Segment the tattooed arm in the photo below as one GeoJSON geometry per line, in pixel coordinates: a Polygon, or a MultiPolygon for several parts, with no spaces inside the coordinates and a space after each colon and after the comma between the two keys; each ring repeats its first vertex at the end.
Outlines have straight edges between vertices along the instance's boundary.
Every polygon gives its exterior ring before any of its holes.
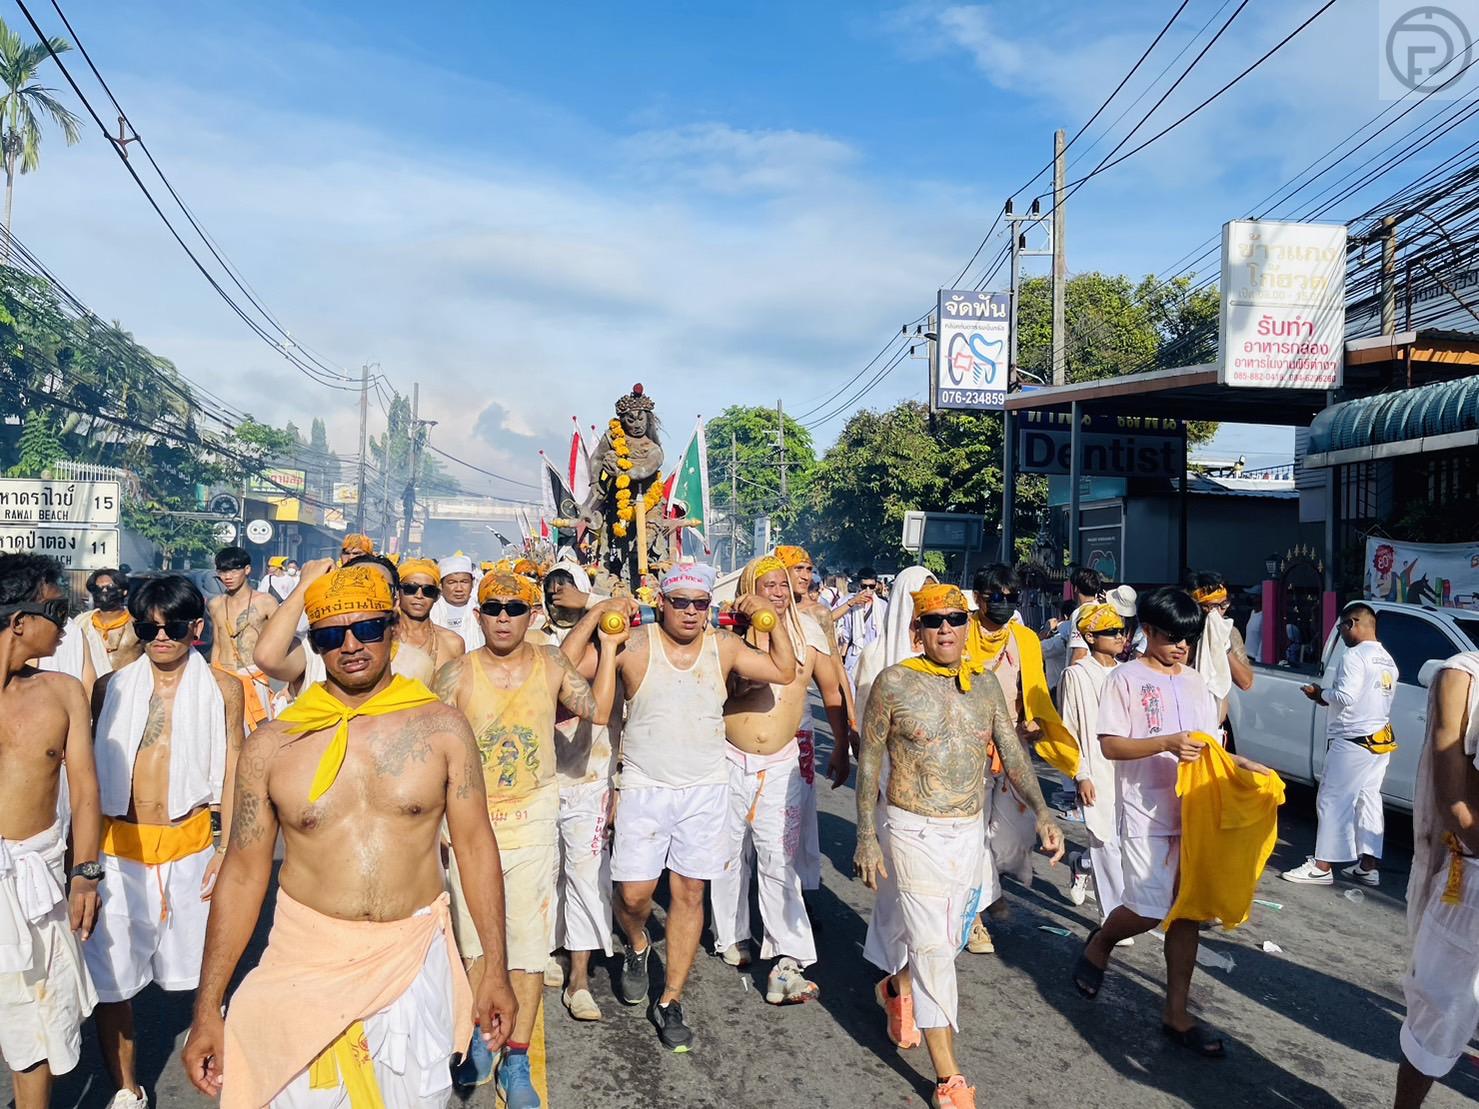
{"type": "Polygon", "coordinates": [[[1254,674],[1242,634],[1234,625],[1231,629],[1231,638],[1228,653],[1229,668],[1233,682],[1239,690],[1246,691],[1251,689],[1254,683],[1254,674]]]}
{"type": "Polygon", "coordinates": [[[461,877],[465,902],[484,952],[484,970],[474,1001],[474,1018],[485,1041],[495,1053],[512,1033],[517,1008],[506,965],[504,884],[498,845],[489,819],[481,758],[471,727],[460,714],[446,713],[448,720],[437,739],[447,758],[446,817],[453,852],[461,877]]]}
{"type": "Polygon", "coordinates": [[[469,656],[463,655],[444,664],[437,671],[431,687],[432,691],[443,703],[458,708],[458,695],[464,670],[469,663],[469,656]]]}
{"type": "Polygon", "coordinates": [[[865,711],[856,785],[857,821],[857,844],[854,861],[855,871],[869,889],[876,889],[878,877],[888,877],[877,836],[875,817],[882,762],[892,721],[893,706],[896,699],[898,672],[891,668],[882,672],[876,680],[865,711]]]}
{"type": "Polygon", "coordinates": [[[1061,828],[1051,817],[1030,758],[1013,723],[999,682],[991,674],[983,674],[976,681],[982,683],[990,734],[1003,765],[1003,772],[1019,797],[1029,805],[1035,815],[1038,835],[1044,849],[1054,864],[1064,855],[1064,840],[1061,828]]]}
{"type": "Polygon", "coordinates": [[[230,844],[213,895],[207,928],[199,989],[196,997],[193,1023],[182,1058],[187,1074],[195,1087],[213,1098],[220,1093],[223,1068],[224,1026],[221,1014],[226,990],[258,920],[271,873],[278,823],[269,795],[269,771],[282,737],[276,724],[266,724],[247,738],[242,748],[236,772],[230,844]]]}

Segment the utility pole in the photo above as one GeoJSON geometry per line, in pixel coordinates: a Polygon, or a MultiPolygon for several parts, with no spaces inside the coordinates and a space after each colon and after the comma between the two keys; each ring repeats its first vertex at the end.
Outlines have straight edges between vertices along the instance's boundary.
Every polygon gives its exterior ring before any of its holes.
{"type": "Polygon", "coordinates": [[[737,439],[736,433],[732,429],[731,436],[730,481],[731,487],[730,514],[731,563],[730,567],[731,573],[737,568],[738,554],[737,548],[739,511],[738,498],[737,439]]]}
{"type": "Polygon", "coordinates": [[[419,475],[422,448],[426,430],[435,421],[421,421],[419,417],[419,383],[413,383],[411,434],[410,473],[404,496],[404,516],[401,535],[401,551],[403,555],[409,551],[411,529],[416,500],[416,486],[419,475]]]}
{"type": "MultiPolygon", "coordinates": [[[[1026,229],[1047,222],[1051,217],[1042,214],[1039,200],[1033,199],[1028,213],[1015,215],[1010,198],[1006,203],[1003,217],[1010,231],[1010,283],[1009,308],[1008,372],[1006,386],[1008,397],[1018,384],[1018,353],[1019,339],[1018,316],[1020,301],[1021,259],[1025,257],[1049,257],[1054,255],[1053,243],[1046,249],[1028,249],[1026,229]]],[[[1016,469],[1016,421],[1011,411],[1004,408],[1002,412],[1003,438],[1002,461],[1002,506],[1000,558],[1004,564],[1014,565],[1014,524],[1016,469]]]]}
{"type": "Polygon", "coordinates": [[[780,475],[780,497],[783,506],[788,498],[787,456],[786,457],[783,403],[779,398],[777,404],[778,426],[778,442],[780,475]]]}
{"type": "Polygon", "coordinates": [[[1396,217],[1386,215],[1381,222],[1381,276],[1380,280],[1381,298],[1381,335],[1394,336],[1396,328],[1396,294],[1395,289],[1396,267],[1396,217]]]}
{"type": "MultiPolygon", "coordinates": [[[[389,487],[391,443],[391,422],[390,413],[387,413],[386,428],[382,443],[382,484],[380,493],[381,525],[379,530],[381,551],[386,551],[389,545],[390,523],[392,516],[389,499],[389,487]]],[[[394,411],[394,402],[390,408],[394,411]]]]}
{"type": "Polygon", "coordinates": [[[1052,215],[1052,382],[1054,386],[1066,385],[1066,287],[1067,273],[1065,232],[1066,228],[1066,155],[1065,132],[1061,129],[1054,132],[1054,201],[1052,215]]]}
{"type": "Polygon", "coordinates": [[[363,534],[365,526],[366,496],[366,467],[369,381],[368,362],[362,365],[362,383],[359,418],[359,445],[356,520],[356,532],[363,534]]]}

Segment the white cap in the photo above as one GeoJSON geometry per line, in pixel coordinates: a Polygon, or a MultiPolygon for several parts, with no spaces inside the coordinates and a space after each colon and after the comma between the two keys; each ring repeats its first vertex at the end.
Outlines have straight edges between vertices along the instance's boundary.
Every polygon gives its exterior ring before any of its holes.
{"type": "Polygon", "coordinates": [[[438,564],[441,576],[444,578],[449,575],[462,573],[472,575],[474,571],[473,563],[469,557],[460,554],[441,559],[438,564]]]}
{"type": "Polygon", "coordinates": [[[1106,602],[1111,604],[1122,618],[1128,619],[1136,616],[1137,593],[1130,585],[1120,585],[1108,591],[1105,595],[1106,602]]]}

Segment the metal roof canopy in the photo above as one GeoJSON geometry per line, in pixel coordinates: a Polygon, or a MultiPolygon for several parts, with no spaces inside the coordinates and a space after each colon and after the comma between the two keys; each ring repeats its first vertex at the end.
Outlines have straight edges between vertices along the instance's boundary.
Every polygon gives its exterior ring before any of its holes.
{"type": "MultiPolygon", "coordinates": [[[[1119,377],[1026,390],[1007,396],[1006,411],[1068,411],[1076,401],[1085,413],[1305,427],[1327,406],[1326,390],[1234,387],[1218,384],[1218,365],[1208,364],[1149,371],[1119,377]]],[[[1344,390],[1366,395],[1395,385],[1404,386],[1471,375],[1479,366],[1479,336],[1453,331],[1407,331],[1392,335],[1350,340],[1345,345],[1344,390]],[[1402,380],[1393,380],[1399,370],[1404,374],[1402,380]]]]}
{"type": "MultiPolygon", "coordinates": [[[[1016,430],[1023,412],[1069,412],[1078,416],[1095,414],[1183,420],[1210,420],[1261,425],[1306,427],[1333,401],[1332,392],[1316,389],[1231,387],[1220,383],[1217,363],[1149,371],[1113,378],[1026,390],[1009,394],[1005,402],[1001,547],[1003,560],[1013,563],[1016,461],[1016,430]]],[[[1454,331],[1415,330],[1345,342],[1342,392],[1363,396],[1474,374],[1479,368],[1479,335],[1454,331]]],[[[1071,420],[1070,473],[1070,561],[1078,562],[1081,420],[1071,420]]],[[[1186,458],[1184,451],[1179,492],[1178,557],[1184,569],[1188,550],[1186,458]]],[[[1334,589],[1335,512],[1326,513],[1326,589],[1334,589]]]]}

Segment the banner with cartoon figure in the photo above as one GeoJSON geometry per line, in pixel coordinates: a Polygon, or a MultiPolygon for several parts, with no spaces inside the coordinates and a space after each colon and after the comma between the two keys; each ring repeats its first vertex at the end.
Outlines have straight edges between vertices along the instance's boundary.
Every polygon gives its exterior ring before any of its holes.
{"type": "Polygon", "coordinates": [[[1422,544],[1367,537],[1364,594],[1367,599],[1445,607],[1479,609],[1479,543],[1447,544],[1422,544]]]}

